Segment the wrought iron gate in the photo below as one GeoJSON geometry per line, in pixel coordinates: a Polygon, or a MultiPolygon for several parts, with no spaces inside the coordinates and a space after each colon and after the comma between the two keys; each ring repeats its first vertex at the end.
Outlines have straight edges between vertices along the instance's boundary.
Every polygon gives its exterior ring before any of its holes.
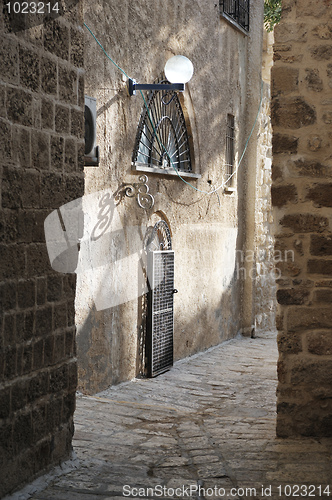
{"type": "Polygon", "coordinates": [[[174,251],[171,250],[171,241],[169,229],[165,221],[159,221],[155,226],[152,233],[148,247],[148,268],[149,286],[147,344],[148,374],[153,377],[167,371],[173,364],[173,343],[174,321],[174,284],[174,251]]]}

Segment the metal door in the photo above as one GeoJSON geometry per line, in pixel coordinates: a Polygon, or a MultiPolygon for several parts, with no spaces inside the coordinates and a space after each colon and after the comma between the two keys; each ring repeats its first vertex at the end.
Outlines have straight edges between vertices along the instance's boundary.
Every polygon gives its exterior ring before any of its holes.
{"type": "Polygon", "coordinates": [[[168,370],[173,364],[173,343],[174,321],[174,253],[171,249],[170,233],[167,225],[164,221],[160,221],[154,228],[155,235],[153,239],[154,245],[149,245],[148,258],[149,298],[148,302],[147,347],[148,369],[149,376],[153,377],[168,370]]]}

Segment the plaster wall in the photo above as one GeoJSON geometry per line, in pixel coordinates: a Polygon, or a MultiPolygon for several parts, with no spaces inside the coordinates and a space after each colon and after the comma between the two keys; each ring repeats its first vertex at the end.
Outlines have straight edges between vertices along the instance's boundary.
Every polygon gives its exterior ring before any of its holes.
{"type": "MultiPolygon", "coordinates": [[[[187,179],[198,191],[176,177],[148,173],[148,186],[155,199],[154,207],[148,211],[139,208],[134,198],[123,198],[115,208],[123,227],[134,226],[149,227],[163,217],[169,224],[175,256],[175,285],[179,292],[175,297],[175,360],[219,343],[251,325],[253,320],[253,291],[250,279],[244,280],[236,276],[236,249],[254,248],[254,223],[252,219],[255,208],[255,188],[257,148],[250,143],[239,172],[234,179],[235,192],[229,193],[220,188],[217,194],[207,195],[199,191],[209,191],[221,185],[225,177],[225,142],[227,113],[235,115],[236,133],[236,160],[241,155],[257,113],[260,95],[263,1],[253,2],[251,13],[251,27],[248,35],[243,34],[220,16],[219,5],[206,1],[148,1],[137,3],[126,1],[85,3],[85,20],[107,52],[128,75],[142,83],[152,82],[159,77],[167,59],[175,54],[184,54],[193,61],[195,72],[181,99],[192,143],[193,172],[201,175],[200,179],[187,179]]],[[[126,79],[109,60],[86,29],[85,42],[86,94],[97,98],[97,135],[101,153],[101,162],[98,168],[87,167],[85,171],[86,195],[108,189],[111,194],[116,193],[123,184],[138,182],[138,174],[131,171],[131,160],[143,102],[140,96],[128,97],[126,87],[126,79]]],[[[78,275],[76,304],[78,331],[79,387],[83,392],[95,392],[115,383],[135,377],[138,370],[138,333],[140,326],[140,301],[137,297],[120,304],[98,310],[92,293],[97,275],[82,273],[78,275]]],[[[117,250],[105,244],[104,255],[112,260],[117,250]]],[[[121,282],[121,276],[112,276],[115,281],[121,282]]]]}

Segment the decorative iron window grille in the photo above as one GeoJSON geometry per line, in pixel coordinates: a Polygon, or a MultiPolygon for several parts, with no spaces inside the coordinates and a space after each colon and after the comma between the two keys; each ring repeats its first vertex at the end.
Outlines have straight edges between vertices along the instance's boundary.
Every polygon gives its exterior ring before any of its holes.
{"type": "Polygon", "coordinates": [[[233,115],[229,114],[227,116],[226,141],[226,145],[225,160],[226,170],[225,174],[226,186],[232,186],[234,177],[233,172],[234,174],[234,168],[235,146],[235,120],[233,115]]]}
{"type": "MultiPolygon", "coordinates": [[[[184,116],[178,96],[174,91],[151,91],[146,101],[147,107],[144,105],[139,124],[133,156],[133,167],[147,167],[156,172],[163,173],[174,172],[174,167],[181,172],[191,172],[192,170],[188,135],[184,116]]],[[[158,83],[168,83],[167,80],[163,80],[158,83]]]]}
{"type": "Polygon", "coordinates": [[[233,20],[240,26],[247,31],[249,31],[249,0],[220,0],[220,4],[221,12],[227,15],[233,20]]]}

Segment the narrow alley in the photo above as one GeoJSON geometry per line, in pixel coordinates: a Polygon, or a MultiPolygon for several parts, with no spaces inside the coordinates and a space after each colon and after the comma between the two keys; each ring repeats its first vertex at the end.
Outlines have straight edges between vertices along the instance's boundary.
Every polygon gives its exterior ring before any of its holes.
{"type": "Polygon", "coordinates": [[[170,371],[153,379],[137,380],[114,387],[95,396],[78,396],[75,416],[74,459],[47,476],[42,477],[11,498],[17,500],[28,498],[35,500],[103,500],[129,497],[164,498],[252,498],[327,497],[332,495],[332,439],[275,439],[276,415],[275,409],[277,374],[276,368],[277,356],[276,334],[270,333],[261,338],[251,339],[238,337],[200,354],[176,363],[170,371]]]}

